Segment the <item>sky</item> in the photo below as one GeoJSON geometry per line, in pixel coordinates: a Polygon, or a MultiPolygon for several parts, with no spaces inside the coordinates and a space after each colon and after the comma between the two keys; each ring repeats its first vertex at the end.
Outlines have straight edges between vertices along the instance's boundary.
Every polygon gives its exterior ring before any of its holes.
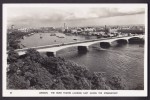
{"type": "Polygon", "coordinates": [[[66,23],[66,25],[70,27],[86,26],[90,26],[107,25],[121,25],[140,24],[144,24],[145,13],[145,9],[141,7],[135,7],[131,5],[130,6],[126,6],[120,7],[122,6],[111,7],[107,7],[95,6],[97,7],[91,6],[69,6],[67,7],[61,6],[57,5],[59,6],[51,6],[53,7],[48,6],[36,7],[29,6],[9,7],[7,9],[7,22],[8,26],[13,25],[17,26],[18,27],[42,27],[46,26],[59,27],[63,26],[64,23],[66,23]]]}

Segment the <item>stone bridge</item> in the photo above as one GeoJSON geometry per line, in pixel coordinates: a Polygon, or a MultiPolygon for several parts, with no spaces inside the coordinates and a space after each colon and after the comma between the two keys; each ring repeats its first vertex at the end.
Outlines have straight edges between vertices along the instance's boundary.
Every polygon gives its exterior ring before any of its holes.
{"type": "MultiPolygon", "coordinates": [[[[43,52],[48,54],[46,55],[52,56],[56,56],[56,52],[63,49],[71,47],[78,47],[78,52],[81,53],[79,52],[83,53],[81,52],[87,52],[89,48],[89,46],[97,43],[100,43],[100,46],[112,46],[113,42],[122,43],[128,43],[129,41],[129,39],[137,37],[135,38],[144,38],[144,35],[136,35],[138,36],[134,36],[120,37],[115,37],[111,38],[97,39],[89,40],[77,42],[63,43],[61,44],[49,45],[34,47],[30,47],[34,49],[35,49],[39,52],[41,53],[43,52]]],[[[25,49],[20,49],[14,50],[20,55],[24,55],[29,48],[23,48],[25,49]]]]}

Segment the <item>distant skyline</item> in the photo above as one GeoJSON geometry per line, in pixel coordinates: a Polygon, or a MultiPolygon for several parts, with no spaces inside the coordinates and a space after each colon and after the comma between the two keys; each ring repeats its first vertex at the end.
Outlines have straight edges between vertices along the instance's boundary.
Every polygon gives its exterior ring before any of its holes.
{"type": "Polygon", "coordinates": [[[53,7],[47,7],[49,6],[43,7],[31,7],[33,6],[25,7],[8,7],[7,10],[7,19],[8,27],[12,26],[10,25],[14,25],[17,27],[41,27],[43,26],[62,27],[65,22],[66,24],[66,25],[70,27],[81,26],[87,26],[114,25],[123,25],[140,24],[144,24],[145,18],[145,9],[141,7],[135,7],[131,5],[126,5],[126,7],[117,6],[115,7],[100,7],[102,6],[96,7],[93,6],[89,7],[85,6],[75,7],[77,6],[69,7],[64,7],[57,5],[59,6],[53,7]]]}

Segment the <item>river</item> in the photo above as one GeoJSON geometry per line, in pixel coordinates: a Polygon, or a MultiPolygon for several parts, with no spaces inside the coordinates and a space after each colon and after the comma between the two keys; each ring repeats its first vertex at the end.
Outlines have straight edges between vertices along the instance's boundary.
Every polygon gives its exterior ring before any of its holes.
{"type": "MultiPolygon", "coordinates": [[[[80,65],[88,67],[88,69],[92,72],[106,72],[106,76],[109,78],[115,75],[118,75],[124,78],[126,82],[129,89],[133,89],[134,88],[138,85],[142,85],[143,87],[144,81],[144,47],[143,45],[135,44],[128,44],[120,46],[117,46],[111,47],[107,49],[101,49],[99,46],[99,44],[95,44],[95,45],[90,46],[89,51],[85,54],[78,54],[77,49],[77,47],[73,47],[58,51],[57,54],[57,56],[64,57],[64,58],[75,62],[80,65]]],[[[71,42],[80,41],[97,38],[94,36],[68,36],[61,33],[57,33],[56,35],[57,36],[50,36],[50,33],[37,33],[39,34],[35,34],[29,37],[27,37],[21,40],[21,44],[25,45],[27,47],[39,46],[43,45],[47,45],[64,43],[71,42]],[[62,38],[56,37],[58,36],[62,36],[65,38],[62,38]],[[78,40],[73,40],[76,39],[78,40]]]]}

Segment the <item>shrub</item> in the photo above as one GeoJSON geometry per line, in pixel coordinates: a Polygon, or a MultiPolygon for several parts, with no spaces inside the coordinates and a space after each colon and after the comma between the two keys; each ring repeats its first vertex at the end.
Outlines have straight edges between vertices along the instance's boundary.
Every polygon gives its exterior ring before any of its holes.
{"type": "Polygon", "coordinates": [[[91,85],[89,80],[85,78],[81,77],[83,78],[78,78],[77,83],[75,87],[75,89],[80,89],[84,90],[87,89],[85,90],[91,89],[91,85]]]}
{"type": "Polygon", "coordinates": [[[96,72],[93,74],[93,77],[91,81],[92,86],[91,87],[92,89],[96,89],[105,90],[110,89],[106,84],[106,79],[104,77],[104,73],[96,72]]]}
{"type": "Polygon", "coordinates": [[[63,86],[65,85],[63,84],[61,79],[59,78],[55,79],[54,78],[55,82],[51,85],[50,89],[55,90],[64,90],[67,89],[63,86]]]}
{"type": "Polygon", "coordinates": [[[11,89],[28,89],[30,85],[30,84],[29,80],[24,80],[26,79],[22,76],[19,76],[15,74],[13,74],[13,75],[9,77],[8,82],[8,88],[11,89]]]}
{"type": "Polygon", "coordinates": [[[34,49],[29,49],[26,51],[26,55],[31,58],[29,59],[36,62],[41,62],[39,61],[41,58],[40,53],[34,49]]]}
{"type": "Polygon", "coordinates": [[[16,73],[18,69],[19,65],[18,67],[17,63],[12,63],[14,64],[10,64],[9,67],[9,72],[7,73],[16,73]]]}
{"type": "Polygon", "coordinates": [[[66,75],[61,77],[62,83],[63,83],[65,88],[68,89],[75,89],[75,84],[77,84],[77,82],[75,78],[74,79],[73,75],[66,75]]]}
{"type": "Polygon", "coordinates": [[[34,78],[36,78],[37,83],[35,84],[40,86],[40,88],[45,89],[50,89],[50,88],[53,83],[53,79],[51,74],[43,67],[37,66],[35,71],[34,74],[34,78]]]}
{"type": "Polygon", "coordinates": [[[109,83],[112,89],[115,90],[123,90],[127,88],[125,84],[126,84],[125,80],[121,77],[116,75],[117,76],[113,76],[109,81],[109,83]]]}
{"type": "Polygon", "coordinates": [[[12,50],[8,52],[7,62],[10,63],[16,62],[19,57],[18,53],[12,50]]]}

